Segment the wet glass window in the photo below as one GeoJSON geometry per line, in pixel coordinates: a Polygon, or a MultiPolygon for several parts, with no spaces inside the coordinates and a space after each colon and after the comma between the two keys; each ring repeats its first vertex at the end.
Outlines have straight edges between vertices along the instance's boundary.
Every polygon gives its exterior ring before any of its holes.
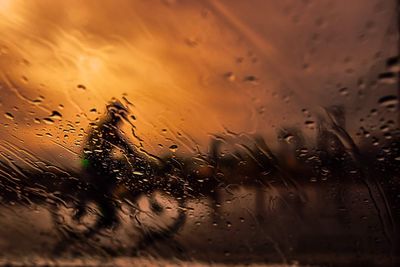
{"type": "Polygon", "coordinates": [[[399,96],[400,90],[399,25],[400,3],[394,0],[319,1],[205,0],[94,1],[0,0],[0,265],[143,266],[400,266],[400,131],[399,96]]]}

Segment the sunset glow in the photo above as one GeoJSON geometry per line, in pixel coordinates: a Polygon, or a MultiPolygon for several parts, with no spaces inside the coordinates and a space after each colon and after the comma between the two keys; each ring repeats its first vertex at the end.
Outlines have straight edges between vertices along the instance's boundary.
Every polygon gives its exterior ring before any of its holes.
{"type": "MultiPolygon", "coordinates": [[[[295,34],[297,29],[314,31],[312,27],[305,24],[294,24],[284,12],[284,5],[272,5],[271,19],[289,27],[281,36],[268,35],[268,29],[274,28],[264,21],[261,29],[257,28],[258,13],[254,12],[253,19],[246,17],[247,7],[243,7],[243,13],[237,13],[240,1],[230,5],[223,1],[201,1],[195,2],[165,1],[160,5],[152,5],[152,10],[148,11],[148,5],[140,1],[121,1],[117,4],[113,1],[51,1],[4,1],[0,1],[0,8],[3,18],[0,22],[0,29],[2,33],[0,62],[2,69],[3,84],[7,87],[16,86],[19,96],[15,94],[16,90],[2,89],[14,94],[23,104],[42,95],[45,99],[37,104],[34,115],[16,116],[21,130],[26,128],[24,121],[30,121],[62,106],[63,121],[75,121],[79,117],[80,127],[87,128],[88,119],[100,118],[106,104],[112,97],[128,99],[133,104],[132,111],[136,118],[136,130],[150,150],[161,152],[159,144],[178,143],[183,152],[193,152],[198,145],[206,149],[211,135],[228,131],[256,133],[274,138],[279,125],[304,122],[301,109],[316,110],[312,102],[323,100],[325,91],[312,91],[323,85],[325,77],[338,75],[339,59],[333,59],[330,70],[316,60],[311,70],[304,72],[302,59],[307,53],[307,43],[294,45],[285,42],[285,37],[295,34]],[[94,115],[93,108],[99,112],[94,115]]],[[[74,141],[77,137],[64,140],[59,130],[51,128],[64,145],[74,141]]],[[[22,131],[26,138],[32,140],[36,138],[29,132],[22,131]]],[[[373,52],[364,47],[363,55],[369,57],[373,52]]],[[[315,11],[324,8],[322,4],[312,7],[315,11]]],[[[319,54],[329,57],[322,46],[319,54]]],[[[36,125],[35,132],[43,130],[43,125],[36,125]]],[[[330,25],[329,30],[333,31],[341,25],[330,25]]],[[[346,43],[338,40],[337,50],[346,43]]],[[[368,12],[368,8],[362,11],[349,8],[353,12],[368,12]]],[[[353,15],[343,13],[343,19],[353,15]]],[[[354,46],[348,39],[348,47],[354,46]]],[[[4,103],[7,109],[14,107],[4,103]]],[[[53,147],[53,143],[48,143],[49,149],[53,147]]],[[[358,72],[363,73],[363,68],[358,68],[358,72]]]]}

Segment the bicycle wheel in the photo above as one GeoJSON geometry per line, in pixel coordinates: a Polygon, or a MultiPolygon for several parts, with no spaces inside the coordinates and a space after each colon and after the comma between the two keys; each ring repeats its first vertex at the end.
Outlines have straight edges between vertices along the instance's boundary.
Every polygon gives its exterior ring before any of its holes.
{"type": "Polygon", "coordinates": [[[83,237],[93,230],[101,219],[102,217],[98,204],[91,202],[82,202],[82,203],[73,201],[75,202],[63,203],[57,203],[53,204],[51,214],[52,212],[52,218],[55,225],[57,231],[59,232],[67,238],[76,237],[83,237]]]}

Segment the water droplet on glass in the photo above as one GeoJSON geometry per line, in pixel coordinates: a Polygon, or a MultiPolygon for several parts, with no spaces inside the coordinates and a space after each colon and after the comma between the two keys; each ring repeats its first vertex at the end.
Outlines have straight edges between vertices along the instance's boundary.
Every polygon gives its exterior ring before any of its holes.
{"type": "Polygon", "coordinates": [[[386,158],[382,155],[378,155],[377,158],[378,161],[384,161],[385,159],[386,158]]]}
{"type": "Polygon", "coordinates": [[[381,126],[380,129],[382,132],[388,132],[390,129],[388,125],[385,124],[381,126]]]}
{"type": "Polygon", "coordinates": [[[50,118],[55,119],[60,119],[62,118],[62,114],[61,113],[57,111],[53,111],[50,116],[50,118]]]}
{"type": "Polygon", "coordinates": [[[14,118],[14,117],[11,113],[7,112],[3,115],[8,119],[13,120],[14,118]]]}
{"type": "Polygon", "coordinates": [[[311,129],[314,129],[315,125],[315,122],[310,120],[306,120],[308,121],[305,121],[306,126],[311,129]]]}
{"type": "Polygon", "coordinates": [[[340,88],[339,91],[340,95],[344,96],[348,96],[349,92],[348,93],[348,88],[346,87],[342,87],[344,88],[340,88]]]}
{"type": "Polygon", "coordinates": [[[43,100],[39,98],[37,99],[32,100],[32,103],[37,104],[43,103],[42,102],[43,100]]]}
{"type": "Polygon", "coordinates": [[[381,97],[378,101],[378,103],[382,106],[391,108],[395,107],[398,103],[398,99],[397,96],[393,95],[389,95],[387,96],[381,97]]]}
{"type": "Polygon", "coordinates": [[[374,116],[377,116],[378,114],[378,110],[376,109],[371,109],[370,114],[374,116]]]}
{"type": "Polygon", "coordinates": [[[385,132],[384,134],[384,138],[388,140],[392,139],[392,134],[389,132],[385,132]]]}
{"type": "Polygon", "coordinates": [[[228,72],[224,74],[224,77],[230,82],[234,82],[236,79],[236,77],[233,72],[228,72]]]}
{"type": "Polygon", "coordinates": [[[176,152],[178,148],[178,146],[174,144],[175,145],[171,145],[169,148],[172,152],[176,152]]]}
{"type": "Polygon", "coordinates": [[[293,135],[289,134],[288,134],[284,136],[284,140],[288,143],[291,143],[293,141],[294,137],[293,135]]]}
{"type": "Polygon", "coordinates": [[[400,61],[399,57],[392,57],[388,59],[386,65],[387,63],[387,67],[389,71],[394,72],[400,72],[400,61]]]}
{"type": "Polygon", "coordinates": [[[379,82],[386,84],[394,84],[398,81],[397,80],[395,73],[391,72],[387,72],[379,74],[378,78],[379,82]]]}
{"type": "Polygon", "coordinates": [[[86,87],[84,85],[80,84],[79,85],[78,83],[77,88],[82,90],[86,90],[86,87]]]}
{"type": "Polygon", "coordinates": [[[379,138],[378,140],[375,136],[372,141],[372,143],[374,146],[378,146],[379,144],[379,138]]]}
{"type": "Polygon", "coordinates": [[[46,124],[50,125],[54,123],[54,122],[55,121],[50,118],[44,118],[43,120],[46,124]]]}
{"type": "Polygon", "coordinates": [[[245,82],[248,82],[253,84],[257,84],[258,82],[258,81],[257,77],[256,77],[252,75],[248,75],[250,76],[246,76],[244,79],[245,82]]]}

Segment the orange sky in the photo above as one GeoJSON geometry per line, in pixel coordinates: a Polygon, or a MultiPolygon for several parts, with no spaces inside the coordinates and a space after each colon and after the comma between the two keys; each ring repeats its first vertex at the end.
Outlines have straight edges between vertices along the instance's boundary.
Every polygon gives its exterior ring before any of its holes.
{"type": "MultiPolygon", "coordinates": [[[[192,151],[197,143],[203,150],[212,134],[226,131],[259,133],[270,139],[275,137],[276,127],[294,124],[302,127],[307,119],[301,109],[316,111],[318,107],[338,103],[344,103],[354,115],[366,106],[373,106],[377,94],[371,93],[361,103],[353,90],[347,98],[338,92],[338,87],[354,87],[361,76],[368,81],[368,75],[375,74],[375,64],[396,53],[396,38],[388,33],[395,23],[395,1],[348,1],[345,5],[336,1],[313,2],[281,1],[202,0],[198,1],[168,0],[130,1],[62,1],[40,0],[36,1],[0,0],[0,31],[2,35],[0,42],[0,109],[14,117],[0,115],[0,123],[9,127],[0,130],[0,134],[42,156],[63,160],[76,157],[69,151],[78,152],[81,145],[73,143],[84,138],[89,121],[101,116],[107,101],[114,97],[125,97],[135,105],[130,108],[136,117],[137,132],[145,141],[145,148],[160,154],[164,151],[157,144],[162,144],[167,148],[172,144],[178,144],[182,151],[192,151]],[[55,124],[42,120],[56,110],[62,114],[62,118],[55,118],[55,124]]],[[[310,129],[303,127],[306,132],[311,133],[310,129]]],[[[380,89],[390,91],[392,87],[380,89]]]]}

